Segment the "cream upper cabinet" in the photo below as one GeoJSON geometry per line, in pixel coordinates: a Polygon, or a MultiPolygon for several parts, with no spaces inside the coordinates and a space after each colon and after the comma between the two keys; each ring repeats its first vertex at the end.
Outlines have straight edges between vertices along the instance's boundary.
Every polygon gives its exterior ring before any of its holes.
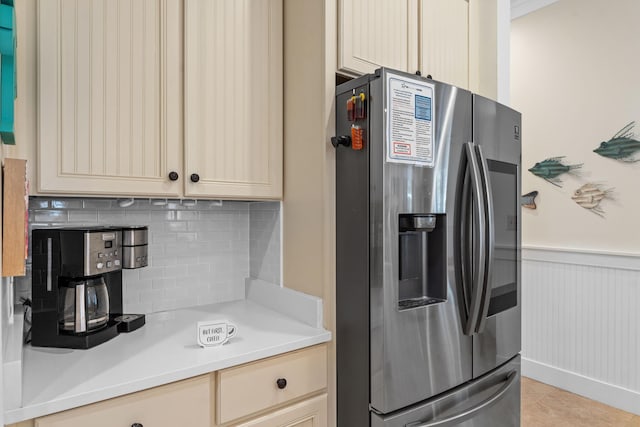
{"type": "Polygon", "coordinates": [[[38,193],[159,195],[178,196],[181,192],[181,184],[167,179],[169,172],[181,170],[182,158],[181,152],[180,61],[180,0],[47,0],[38,2],[38,156],[38,193]]]}
{"type": "Polygon", "coordinates": [[[393,68],[412,73],[419,71],[425,76],[432,75],[434,79],[465,88],[469,88],[469,0],[339,0],[338,5],[339,30],[338,35],[338,70],[349,75],[357,75],[369,73],[382,66],[393,68]]]}
{"type": "Polygon", "coordinates": [[[419,68],[423,75],[430,75],[436,80],[464,88],[469,88],[469,2],[465,0],[421,0],[419,17],[420,23],[420,43],[419,68]]]}
{"type": "MultiPolygon", "coordinates": [[[[283,23],[282,0],[185,0],[185,49],[184,79],[185,95],[184,105],[185,129],[185,195],[190,197],[211,196],[238,198],[282,198],[283,116],[283,23]]],[[[308,101],[301,93],[301,105],[308,101]]]]}
{"type": "Polygon", "coordinates": [[[247,199],[282,198],[283,82],[283,0],[47,0],[38,2],[38,108],[37,194],[115,195],[247,199]]]}
{"type": "Polygon", "coordinates": [[[349,75],[357,75],[369,73],[382,66],[409,72],[416,72],[418,63],[417,50],[418,33],[417,28],[417,0],[338,0],[338,21],[339,25],[338,44],[338,69],[349,75]]]}

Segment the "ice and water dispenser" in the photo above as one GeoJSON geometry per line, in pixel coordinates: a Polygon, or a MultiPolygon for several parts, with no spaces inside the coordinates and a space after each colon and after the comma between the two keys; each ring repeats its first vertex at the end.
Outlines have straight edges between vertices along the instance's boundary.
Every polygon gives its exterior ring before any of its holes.
{"type": "Polygon", "coordinates": [[[398,308],[401,310],[424,306],[446,301],[447,295],[447,286],[446,273],[447,269],[446,250],[446,214],[400,214],[399,219],[399,263],[398,308]]]}

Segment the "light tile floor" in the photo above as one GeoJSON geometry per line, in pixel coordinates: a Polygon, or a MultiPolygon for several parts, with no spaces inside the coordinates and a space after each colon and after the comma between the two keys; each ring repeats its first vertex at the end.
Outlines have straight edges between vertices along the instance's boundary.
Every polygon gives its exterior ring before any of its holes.
{"type": "Polygon", "coordinates": [[[586,427],[640,427],[640,417],[566,391],[523,377],[522,382],[522,410],[521,427],[573,427],[577,426],[586,427]]]}

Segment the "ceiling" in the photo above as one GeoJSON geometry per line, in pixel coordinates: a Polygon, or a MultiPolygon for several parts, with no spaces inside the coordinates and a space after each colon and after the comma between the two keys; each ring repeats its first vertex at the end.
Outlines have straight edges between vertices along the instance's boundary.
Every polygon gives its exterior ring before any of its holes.
{"type": "Polygon", "coordinates": [[[511,4],[511,19],[514,19],[532,12],[539,9],[548,6],[560,0],[510,0],[511,4]]]}

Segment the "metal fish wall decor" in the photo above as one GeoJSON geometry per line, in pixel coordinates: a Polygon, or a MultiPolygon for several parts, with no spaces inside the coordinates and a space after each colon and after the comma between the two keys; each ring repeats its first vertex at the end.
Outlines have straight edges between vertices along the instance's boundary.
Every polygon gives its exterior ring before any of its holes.
{"type": "Polygon", "coordinates": [[[535,201],[536,196],[539,194],[538,191],[533,191],[521,196],[521,206],[529,209],[536,209],[537,207],[535,201]]]}
{"type": "Polygon", "coordinates": [[[610,140],[601,142],[600,146],[592,151],[604,157],[631,163],[640,161],[639,157],[635,155],[636,151],[640,150],[640,141],[636,137],[634,131],[635,121],[632,121],[615,134],[610,140]]]}
{"type": "Polygon", "coordinates": [[[528,169],[533,174],[544,179],[554,185],[560,187],[562,182],[559,177],[561,175],[573,171],[582,167],[582,164],[566,165],[562,163],[563,156],[559,157],[549,158],[535,164],[532,168],[528,169]]]}
{"type": "Polygon", "coordinates": [[[600,206],[600,202],[605,198],[612,198],[613,188],[609,189],[603,190],[600,185],[592,183],[586,183],[574,192],[572,199],[580,206],[589,210],[599,216],[604,217],[604,211],[600,206]]]}

